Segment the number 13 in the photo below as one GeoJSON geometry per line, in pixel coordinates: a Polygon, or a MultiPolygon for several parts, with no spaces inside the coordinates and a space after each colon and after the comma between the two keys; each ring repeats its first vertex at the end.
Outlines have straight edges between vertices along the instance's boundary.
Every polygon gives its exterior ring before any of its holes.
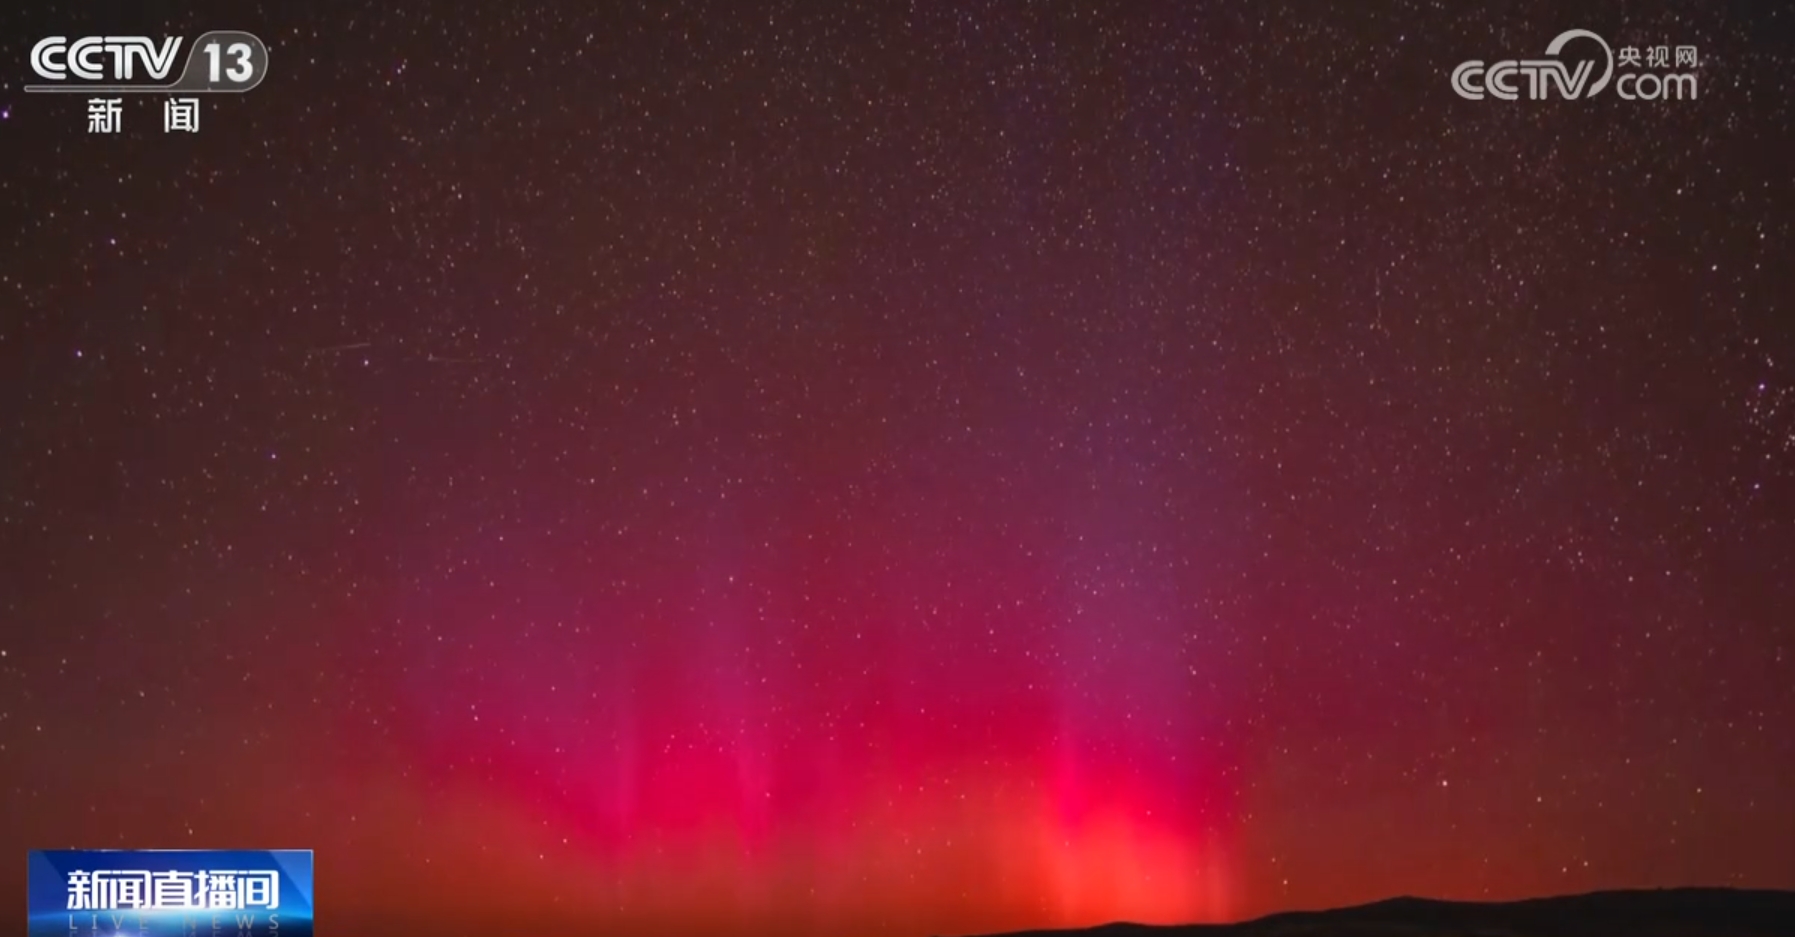
{"type": "Polygon", "coordinates": [[[209,63],[209,81],[213,83],[221,82],[221,74],[232,83],[238,84],[246,83],[254,74],[251,46],[245,43],[234,43],[222,51],[218,42],[211,42],[206,47],[209,63]],[[228,69],[224,69],[221,52],[233,58],[234,64],[228,69]]]}

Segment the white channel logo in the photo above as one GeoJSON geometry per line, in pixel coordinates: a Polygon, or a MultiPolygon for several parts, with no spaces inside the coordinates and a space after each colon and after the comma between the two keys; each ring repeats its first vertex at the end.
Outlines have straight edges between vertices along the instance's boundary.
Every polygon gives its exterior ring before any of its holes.
{"type": "MultiPolygon", "coordinates": [[[[1643,62],[1638,47],[1622,48],[1619,57],[1603,38],[1590,30],[1574,29],[1559,34],[1546,46],[1546,58],[1489,62],[1472,60],[1461,63],[1451,74],[1453,91],[1467,100],[1574,100],[1592,98],[1613,83],[1617,95],[1624,100],[1695,100],[1698,95],[1697,76],[1692,72],[1653,72],[1643,68],[1670,68],[1672,61],[1669,46],[1652,47],[1643,62]],[[1558,57],[1575,40],[1586,40],[1600,47],[1600,56],[1571,64],[1558,57]],[[1616,76],[1617,66],[1631,69],[1616,76]],[[1598,62],[1601,66],[1600,76],[1595,76],[1598,62]]],[[[1677,46],[1675,58],[1676,67],[1695,67],[1694,46],[1677,46]]]]}

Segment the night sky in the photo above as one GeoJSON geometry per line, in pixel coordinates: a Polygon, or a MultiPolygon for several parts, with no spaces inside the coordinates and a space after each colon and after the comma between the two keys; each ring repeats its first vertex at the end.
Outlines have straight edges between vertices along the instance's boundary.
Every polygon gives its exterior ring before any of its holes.
{"type": "Polygon", "coordinates": [[[526,2],[365,8],[300,3],[107,18],[83,4],[0,13],[0,858],[8,904],[23,906],[25,850],[65,847],[315,848],[321,933],[679,933],[910,936],[1111,921],[1223,920],[1407,894],[1476,899],[1684,883],[1795,888],[1795,8],[1722,2],[1349,4],[677,2],[551,7],[526,2]],[[163,133],[160,98],[127,97],[118,136],[88,134],[84,96],[25,95],[30,47],[44,35],[184,35],[229,27],[266,39],[273,71],[254,92],[203,100],[199,134],[163,133]],[[1619,46],[1695,45],[1698,101],[1465,101],[1448,80],[1461,60],[1539,57],[1555,34],[1582,26],[1619,46]]]}

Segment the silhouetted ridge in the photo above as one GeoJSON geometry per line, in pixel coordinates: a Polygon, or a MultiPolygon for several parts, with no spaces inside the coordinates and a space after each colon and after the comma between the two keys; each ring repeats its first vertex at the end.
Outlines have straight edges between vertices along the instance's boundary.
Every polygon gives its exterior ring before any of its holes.
{"type": "Polygon", "coordinates": [[[1601,892],[1498,903],[1460,902],[1401,896],[1365,905],[1324,911],[1291,911],[1237,924],[1155,926],[1120,923],[1079,930],[1023,932],[1002,937],[1025,937],[1030,934],[1097,935],[1104,937],[1358,937],[1795,937],[1795,892],[1699,888],[1601,892]]]}

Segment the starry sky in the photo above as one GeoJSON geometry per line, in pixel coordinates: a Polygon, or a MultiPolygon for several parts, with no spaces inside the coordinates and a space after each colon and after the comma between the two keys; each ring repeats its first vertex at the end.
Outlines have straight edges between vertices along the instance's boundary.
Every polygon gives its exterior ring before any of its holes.
{"type": "Polygon", "coordinates": [[[133,18],[40,3],[0,18],[0,876],[22,905],[28,847],[315,848],[320,926],[336,934],[516,932],[917,936],[1097,922],[1223,920],[1407,894],[1476,899],[1684,883],[1795,888],[1795,282],[1791,8],[1740,3],[1440,3],[633,3],[548,5],[164,4],[133,18]],[[206,98],[197,134],[163,133],[159,98],[126,98],[118,135],[89,134],[83,96],[25,95],[30,45],[46,34],[176,35],[248,29],[269,44],[272,74],[250,94],[206,98]],[[1461,60],[1538,57],[1555,34],[1581,26],[1619,46],[1695,45],[1701,97],[1681,102],[1460,100],[1448,77],[1461,60]]]}

